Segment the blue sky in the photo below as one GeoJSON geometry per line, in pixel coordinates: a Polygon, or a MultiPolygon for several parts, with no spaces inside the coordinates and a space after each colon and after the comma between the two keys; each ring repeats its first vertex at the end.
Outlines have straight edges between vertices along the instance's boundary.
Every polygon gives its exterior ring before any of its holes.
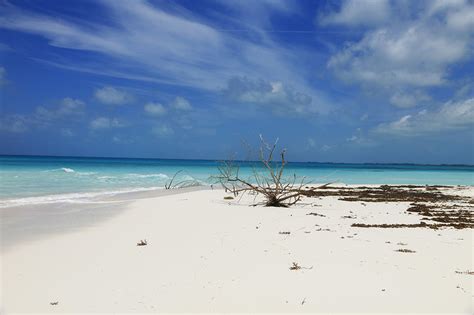
{"type": "Polygon", "coordinates": [[[19,154],[219,159],[243,153],[242,140],[256,146],[259,133],[270,139],[279,137],[280,143],[288,149],[288,158],[297,161],[443,163],[474,163],[474,2],[459,0],[429,1],[320,1],[312,0],[290,1],[277,0],[245,1],[206,0],[196,1],[126,1],[102,0],[60,1],[40,0],[4,1],[0,2],[0,154],[19,154]]]}

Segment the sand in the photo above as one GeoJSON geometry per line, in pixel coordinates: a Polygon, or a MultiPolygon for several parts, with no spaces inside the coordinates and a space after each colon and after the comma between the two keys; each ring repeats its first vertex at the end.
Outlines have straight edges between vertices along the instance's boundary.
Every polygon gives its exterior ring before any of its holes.
{"type": "MultiPolygon", "coordinates": [[[[340,201],[337,197],[305,198],[300,205],[290,208],[271,208],[251,205],[254,198],[248,197],[238,200],[224,200],[225,192],[221,190],[199,190],[157,197],[145,196],[105,200],[92,205],[47,205],[25,208],[2,209],[2,246],[1,251],[2,313],[69,313],[190,312],[343,313],[473,313],[473,276],[463,272],[473,271],[473,230],[412,228],[388,229],[351,227],[351,223],[419,223],[419,215],[407,215],[408,202],[370,203],[340,201]],[[147,246],[137,246],[137,242],[147,239],[147,246]],[[302,268],[292,271],[293,263],[302,268]]],[[[473,187],[463,190],[463,195],[474,196],[473,187]]]]}

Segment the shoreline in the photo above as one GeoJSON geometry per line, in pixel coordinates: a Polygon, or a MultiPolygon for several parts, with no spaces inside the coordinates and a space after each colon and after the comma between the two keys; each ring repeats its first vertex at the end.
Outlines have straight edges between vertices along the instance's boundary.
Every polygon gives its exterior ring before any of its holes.
{"type": "MultiPolygon", "coordinates": [[[[472,311],[472,232],[472,228],[390,228],[354,227],[354,223],[375,224],[418,224],[424,220],[422,213],[406,212],[412,201],[366,201],[373,193],[360,195],[363,200],[345,200],[334,187],[322,195],[304,199],[298,206],[287,208],[256,207],[253,195],[225,201],[226,193],[221,189],[170,190],[168,195],[154,196],[150,193],[132,194],[98,202],[87,207],[83,203],[56,208],[49,205],[13,208],[0,214],[11,214],[9,226],[22,226],[17,232],[18,239],[6,245],[2,228],[2,292],[3,310],[8,313],[27,312],[205,312],[350,312],[436,312],[459,313],[472,311]],[[147,240],[147,246],[136,246],[142,240],[147,240]],[[30,233],[31,237],[21,239],[22,233],[30,233]]],[[[460,194],[462,199],[444,202],[448,206],[465,207],[465,198],[474,198],[474,186],[440,188],[432,194],[460,194]]],[[[363,185],[381,190],[379,185],[363,185]]],[[[417,189],[405,188],[409,192],[417,189]]]]}
{"type": "MultiPolygon", "coordinates": [[[[112,201],[127,198],[132,199],[157,197],[177,193],[198,190],[206,190],[221,189],[218,184],[211,184],[205,185],[205,184],[179,188],[166,189],[160,186],[152,187],[125,188],[121,190],[86,191],[78,193],[68,193],[46,194],[31,196],[24,196],[9,198],[0,198],[0,210],[18,207],[60,203],[67,203],[72,204],[76,203],[81,204],[93,203],[108,200],[112,201]]],[[[448,187],[452,188],[459,187],[464,187],[469,188],[474,186],[461,184],[455,185],[448,184],[444,185],[440,184],[429,184],[423,185],[406,183],[396,184],[348,184],[341,182],[334,182],[329,185],[352,188],[363,187],[370,187],[389,186],[393,187],[404,186],[408,188],[439,187],[448,187]]],[[[307,185],[311,187],[326,184],[323,182],[319,183],[311,183],[307,185]]]]}
{"type": "Polygon", "coordinates": [[[187,187],[189,188],[172,189],[168,190],[162,189],[143,191],[127,192],[109,195],[107,194],[98,196],[95,200],[91,200],[80,202],[68,202],[56,201],[37,204],[23,204],[0,208],[0,234],[1,252],[13,246],[26,241],[53,236],[57,234],[62,234],[102,222],[111,218],[126,210],[128,205],[138,200],[143,199],[158,198],[178,194],[182,194],[195,191],[207,190],[207,187],[187,187]]]}
{"type": "Polygon", "coordinates": [[[151,197],[159,196],[189,191],[205,189],[212,189],[210,185],[197,185],[181,188],[166,189],[163,187],[151,187],[129,188],[121,190],[88,191],[77,193],[67,193],[49,194],[11,198],[0,198],[0,212],[3,209],[33,205],[39,205],[61,203],[67,203],[72,204],[76,203],[81,204],[93,203],[108,200],[119,200],[125,197],[131,199],[151,197]]]}

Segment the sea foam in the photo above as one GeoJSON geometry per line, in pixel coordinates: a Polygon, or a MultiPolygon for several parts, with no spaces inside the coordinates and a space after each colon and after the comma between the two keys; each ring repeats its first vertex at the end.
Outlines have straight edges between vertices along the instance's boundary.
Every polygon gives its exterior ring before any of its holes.
{"type": "Polygon", "coordinates": [[[155,178],[153,177],[164,179],[168,179],[169,177],[168,175],[160,173],[156,174],[141,174],[132,173],[125,175],[130,178],[155,178]]]}
{"type": "Polygon", "coordinates": [[[95,199],[103,197],[107,197],[125,193],[159,190],[164,188],[162,187],[140,187],[138,188],[134,188],[109,191],[93,192],[75,193],[57,194],[33,197],[29,197],[12,199],[8,199],[0,200],[0,208],[5,208],[10,207],[41,204],[62,203],[90,203],[99,202],[95,199]]]}

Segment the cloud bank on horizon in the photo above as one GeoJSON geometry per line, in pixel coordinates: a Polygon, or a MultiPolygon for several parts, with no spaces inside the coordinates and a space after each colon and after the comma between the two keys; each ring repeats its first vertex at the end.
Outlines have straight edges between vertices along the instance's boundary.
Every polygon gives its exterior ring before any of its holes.
{"type": "Polygon", "coordinates": [[[0,2],[0,137],[2,154],[35,154],[190,158],[223,158],[239,150],[241,140],[258,140],[257,134],[265,134],[267,138],[276,137],[287,147],[293,160],[356,162],[474,163],[474,2],[467,0],[399,1],[377,0],[320,1],[316,2],[275,0],[247,1],[206,0],[197,2],[181,1],[69,1],[68,5],[44,0],[32,2],[19,0],[0,2]]]}

